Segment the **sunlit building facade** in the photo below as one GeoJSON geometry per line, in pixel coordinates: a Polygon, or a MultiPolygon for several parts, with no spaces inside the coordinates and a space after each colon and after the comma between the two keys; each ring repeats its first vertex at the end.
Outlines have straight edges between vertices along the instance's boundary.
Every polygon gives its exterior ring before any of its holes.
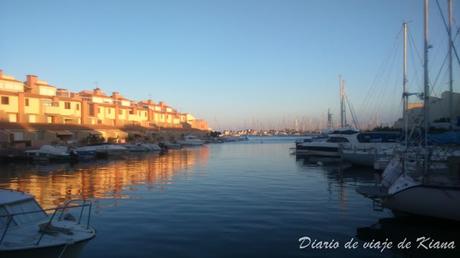
{"type": "Polygon", "coordinates": [[[71,124],[90,126],[102,125],[116,128],[131,125],[160,128],[190,128],[202,130],[208,130],[207,122],[201,119],[196,119],[189,114],[182,113],[162,102],[157,103],[151,100],[141,101],[136,101],[125,98],[118,92],[114,92],[110,95],[106,95],[99,87],[92,90],[85,90],[77,93],[55,87],[33,75],[27,75],[25,82],[20,81],[11,76],[6,75],[0,69],[0,121],[15,123],[71,124]]]}

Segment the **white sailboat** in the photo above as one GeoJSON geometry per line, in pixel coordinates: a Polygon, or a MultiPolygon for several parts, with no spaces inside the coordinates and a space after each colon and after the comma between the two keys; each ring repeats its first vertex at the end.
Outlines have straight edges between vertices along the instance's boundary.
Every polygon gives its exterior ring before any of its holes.
{"type": "MultiPolygon", "coordinates": [[[[455,150],[449,154],[441,156],[437,159],[441,167],[436,166],[434,162],[436,159],[431,157],[433,153],[439,153],[439,148],[435,147],[428,147],[429,116],[429,95],[430,91],[428,81],[428,0],[425,0],[424,25],[424,34],[425,38],[424,45],[424,122],[425,131],[424,146],[421,150],[422,157],[415,156],[415,166],[410,168],[411,163],[409,159],[408,149],[399,154],[397,153],[385,170],[381,184],[376,187],[361,187],[356,190],[365,196],[377,201],[384,207],[390,209],[396,214],[409,214],[458,221],[460,221],[460,158],[455,155],[457,152],[455,150]]],[[[452,13],[452,0],[449,0],[449,14],[452,13]]],[[[452,19],[451,14],[448,20],[452,19]]],[[[452,43],[448,45],[452,48],[452,43]]],[[[452,40],[450,36],[448,40],[452,40]]]]}

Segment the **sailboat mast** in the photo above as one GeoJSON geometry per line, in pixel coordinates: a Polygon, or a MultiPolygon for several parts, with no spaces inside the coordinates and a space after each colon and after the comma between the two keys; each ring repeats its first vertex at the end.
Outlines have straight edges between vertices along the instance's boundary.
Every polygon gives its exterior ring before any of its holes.
{"type": "Polygon", "coordinates": [[[343,83],[341,75],[339,75],[339,82],[340,100],[340,124],[342,129],[344,126],[344,114],[343,105],[344,107],[343,98],[343,83]]]}
{"type": "Polygon", "coordinates": [[[346,102],[345,96],[346,98],[345,87],[345,80],[342,79],[342,81],[341,86],[342,84],[341,91],[341,98],[342,108],[341,106],[342,111],[343,121],[343,126],[341,127],[345,127],[347,126],[346,109],[346,102]]]}
{"type": "Polygon", "coordinates": [[[448,32],[449,42],[448,46],[449,66],[449,108],[450,128],[452,131],[454,124],[453,103],[453,82],[452,53],[453,46],[452,37],[452,0],[448,0],[448,32]]]}
{"type": "Polygon", "coordinates": [[[429,117],[430,108],[429,105],[429,100],[430,94],[429,90],[429,85],[428,62],[428,50],[429,46],[428,41],[428,12],[429,14],[428,5],[428,0],[425,0],[424,3],[424,126],[425,130],[424,139],[424,144],[426,148],[428,141],[428,133],[430,124],[429,117]]]}
{"type": "Polygon", "coordinates": [[[403,41],[403,111],[404,129],[404,133],[405,145],[407,149],[408,141],[408,114],[407,116],[408,104],[407,83],[407,24],[405,21],[403,24],[403,30],[404,34],[403,41]]]}

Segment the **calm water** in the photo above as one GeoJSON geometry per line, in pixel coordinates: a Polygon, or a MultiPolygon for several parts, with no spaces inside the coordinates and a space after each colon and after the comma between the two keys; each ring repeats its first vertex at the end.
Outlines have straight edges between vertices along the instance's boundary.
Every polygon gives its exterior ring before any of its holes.
{"type": "MultiPolygon", "coordinates": [[[[22,190],[33,194],[43,207],[53,207],[70,198],[89,198],[95,201],[92,223],[97,230],[97,236],[85,247],[82,257],[321,257],[390,257],[431,256],[433,251],[409,252],[392,249],[387,251],[357,249],[348,250],[341,247],[335,250],[299,249],[299,237],[308,236],[319,241],[339,241],[341,246],[351,238],[360,239],[360,244],[367,240],[402,239],[406,237],[413,240],[420,236],[430,236],[437,239],[452,240],[459,231],[459,226],[429,221],[395,220],[389,211],[374,211],[372,202],[355,193],[357,185],[374,183],[374,174],[371,170],[353,168],[342,171],[333,166],[320,167],[290,154],[289,148],[293,146],[293,138],[254,138],[247,142],[219,144],[171,152],[163,156],[151,155],[132,157],[115,161],[70,165],[35,166],[31,165],[1,166],[0,187],[22,190]]],[[[454,256],[460,253],[449,253],[454,256]]]]}

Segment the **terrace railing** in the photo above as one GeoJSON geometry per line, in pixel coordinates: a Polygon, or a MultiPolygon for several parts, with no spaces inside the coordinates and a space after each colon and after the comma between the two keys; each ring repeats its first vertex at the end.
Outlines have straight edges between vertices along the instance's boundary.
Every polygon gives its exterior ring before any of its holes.
{"type": "MultiPolygon", "coordinates": [[[[64,205],[55,208],[41,209],[39,210],[22,212],[6,214],[7,215],[0,215],[0,218],[7,218],[6,225],[0,236],[0,247],[6,236],[8,231],[13,220],[15,216],[37,213],[41,213],[45,212],[49,218],[45,225],[45,228],[50,227],[53,221],[61,221],[66,219],[64,216],[68,210],[72,209],[76,209],[80,208],[78,219],[76,222],[77,224],[81,224],[84,216],[86,207],[88,208],[86,219],[86,228],[88,229],[90,225],[92,205],[92,201],[77,199],[79,200],[70,200],[64,203],[64,205]],[[47,212],[49,211],[54,211],[50,216],[47,212]]],[[[39,230],[40,235],[39,238],[34,245],[39,245],[43,237],[47,233],[43,230],[39,230]]]]}

